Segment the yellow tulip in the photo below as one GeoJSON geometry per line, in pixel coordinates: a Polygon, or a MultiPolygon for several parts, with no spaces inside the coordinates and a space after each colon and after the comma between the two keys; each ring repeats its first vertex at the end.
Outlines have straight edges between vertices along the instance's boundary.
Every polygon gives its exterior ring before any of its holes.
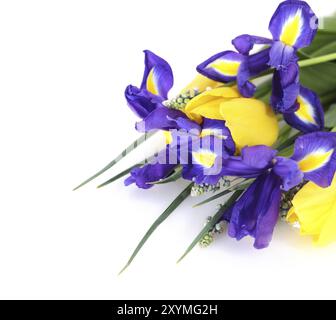
{"type": "Polygon", "coordinates": [[[181,91],[181,93],[184,93],[189,91],[192,90],[196,91],[200,93],[205,91],[210,88],[215,88],[223,84],[217,82],[206,77],[200,74],[198,74],[190,84],[181,91]]]}
{"type": "Polygon", "coordinates": [[[211,119],[226,121],[226,125],[230,130],[238,150],[246,146],[263,145],[272,146],[277,140],[279,132],[279,128],[277,119],[271,107],[259,100],[253,99],[242,98],[235,87],[220,87],[215,89],[207,91],[193,98],[186,106],[184,111],[189,118],[200,123],[203,117],[211,119]]]}
{"type": "Polygon", "coordinates": [[[292,202],[293,206],[289,212],[286,220],[290,223],[299,223],[300,227],[301,235],[308,236],[312,236],[315,244],[319,246],[324,246],[336,240],[336,177],[335,177],[331,186],[327,188],[322,188],[311,182],[307,184],[297,193],[292,202]]]}

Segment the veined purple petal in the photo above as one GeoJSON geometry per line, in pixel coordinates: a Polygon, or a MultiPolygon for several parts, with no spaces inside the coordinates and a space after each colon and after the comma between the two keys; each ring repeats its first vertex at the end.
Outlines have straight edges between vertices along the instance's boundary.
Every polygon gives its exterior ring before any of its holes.
{"type": "Polygon", "coordinates": [[[241,63],[245,60],[244,56],[236,52],[232,51],[225,51],[215,55],[199,65],[196,70],[201,74],[213,80],[224,83],[228,82],[235,81],[238,74],[241,63]]]}
{"type": "Polygon", "coordinates": [[[284,191],[288,191],[301,183],[304,177],[304,176],[298,165],[296,161],[289,159],[281,157],[276,157],[274,166],[273,171],[280,179],[281,177],[282,184],[282,188],[284,191]]]}
{"type": "Polygon", "coordinates": [[[308,4],[303,1],[289,0],[281,3],[277,9],[270,22],[269,29],[271,32],[275,41],[281,41],[287,45],[297,49],[307,47],[312,43],[318,28],[318,19],[308,4]]]}
{"type": "Polygon", "coordinates": [[[156,109],[158,104],[162,103],[162,97],[156,96],[145,90],[138,89],[137,87],[130,85],[125,89],[125,97],[131,110],[138,116],[143,119],[145,118],[152,112],[156,109]]]}
{"type": "Polygon", "coordinates": [[[243,148],[241,156],[231,157],[223,160],[223,168],[221,174],[223,176],[228,176],[248,178],[253,178],[257,177],[265,172],[269,169],[273,167],[273,160],[278,152],[266,146],[255,146],[243,148]]]}
{"type": "Polygon", "coordinates": [[[143,80],[140,88],[143,90],[145,89],[153,94],[161,97],[165,100],[167,99],[168,93],[172,87],[174,82],[173,73],[171,68],[167,61],[166,61],[149,50],[145,50],[145,70],[143,80]]]}
{"type": "Polygon", "coordinates": [[[294,128],[302,132],[307,133],[312,132],[319,131],[323,130],[324,126],[324,111],[319,98],[316,93],[308,89],[301,86],[300,93],[298,97],[296,102],[299,106],[298,110],[292,113],[288,113],[284,114],[284,118],[286,122],[294,128]]]}
{"type": "Polygon", "coordinates": [[[277,69],[281,69],[285,68],[292,63],[297,63],[298,59],[295,49],[292,47],[287,45],[280,41],[275,41],[277,42],[274,42],[270,50],[270,56],[269,65],[277,69]]]}
{"type": "Polygon", "coordinates": [[[147,132],[153,130],[160,130],[158,129],[164,130],[183,129],[189,131],[193,129],[199,132],[201,131],[200,126],[196,123],[188,119],[186,115],[182,111],[167,108],[162,105],[158,107],[151,113],[142,121],[136,124],[136,129],[140,132],[147,132]]]}
{"type": "Polygon", "coordinates": [[[229,226],[228,233],[230,237],[240,240],[248,235],[255,239],[254,246],[258,249],[262,249],[268,247],[271,241],[274,229],[279,216],[279,210],[281,195],[281,179],[271,172],[272,173],[266,173],[257,178],[255,182],[250,186],[232,208],[231,208],[225,213],[223,218],[229,221],[229,226]]]}
{"type": "Polygon", "coordinates": [[[245,34],[240,36],[239,36],[232,40],[232,43],[238,52],[244,55],[248,55],[255,45],[268,45],[272,44],[273,40],[272,40],[262,37],[245,34]]]}
{"type": "Polygon", "coordinates": [[[294,153],[291,159],[297,162],[300,169],[304,174],[305,179],[309,180],[322,187],[327,187],[331,185],[336,169],[336,133],[328,132],[315,132],[300,137],[296,140],[294,148],[294,153]]]}
{"type": "Polygon", "coordinates": [[[298,96],[300,92],[299,71],[299,67],[297,63],[292,63],[283,69],[275,71],[273,79],[273,88],[271,100],[271,104],[275,112],[284,113],[289,113],[293,112],[297,110],[299,106],[296,102],[298,96]]]}

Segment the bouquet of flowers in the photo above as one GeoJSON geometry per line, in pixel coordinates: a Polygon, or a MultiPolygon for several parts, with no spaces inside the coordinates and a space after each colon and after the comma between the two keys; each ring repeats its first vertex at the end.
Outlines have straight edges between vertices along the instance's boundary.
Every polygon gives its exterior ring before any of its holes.
{"type": "Polygon", "coordinates": [[[267,38],[245,34],[234,38],[232,43],[237,51],[224,51],[212,56],[197,67],[198,76],[176,97],[168,98],[168,94],[173,85],[173,71],[166,61],[151,51],[145,50],[145,70],[140,88],[131,85],[126,88],[125,95],[129,107],[141,120],[136,123],[136,129],[143,134],[106,167],[75,189],[81,187],[104,173],[154,134],[165,134],[166,147],[152,156],[120,173],[100,186],[105,186],[127,175],[125,186],[135,184],[138,188],[149,189],[160,184],[172,183],[180,179],[189,181],[187,186],[148,230],[122,271],[128,267],[152,233],[188,196],[210,195],[201,205],[220,199],[222,203],[186,251],[181,260],[199,243],[203,246],[209,246],[216,236],[226,230],[229,237],[239,240],[247,236],[254,238],[254,247],[260,250],[269,246],[276,223],[281,218],[300,229],[301,235],[312,236],[315,245],[324,245],[336,240],[336,123],[336,17],[324,18],[323,28],[319,28],[319,21],[311,8],[305,1],[287,0],[279,5],[270,21],[269,28],[272,38],[267,38]]]}

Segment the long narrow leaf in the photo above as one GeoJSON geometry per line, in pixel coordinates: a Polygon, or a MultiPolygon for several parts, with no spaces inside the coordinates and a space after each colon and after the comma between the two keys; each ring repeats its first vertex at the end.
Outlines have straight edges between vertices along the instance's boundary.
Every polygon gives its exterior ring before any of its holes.
{"type": "Polygon", "coordinates": [[[102,184],[96,187],[99,189],[104,187],[118,180],[131,172],[131,170],[137,167],[143,163],[142,161],[141,163],[139,163],[130,167],[127,169],[116,175],[102,184]]]}
{"type": "Polygon", "coordinates": [[[222,192],[215,195],[205,200],[204,201],[193,206],[195,208],[199,207],[214,201],[220,198],[237,190],[245,190],[251,183],[252,182],[246,183],[246,180],[242,182],[237,184],[237,185],[230,187],[227,189],[222,191],[222,192]]]}
{"type": "Polygon", "coordinates": [[[131,256],[127,263],[124,267],[120,272],[119,274],[123,273],[130,265],[141,249],[147,241],[149,238],[160,225],[171,215],[173,211],[177,209],[179,205],[181,205],[184,200],[187,199],[190,194],[193,184],[189,184],[182,192],[170,205],[158,218],[149,229],[145,235],[141,240],[131,256]]]}
{"type": "Polygon", "coordinates": [[[160,185],[169,183],[177,181],[178,179],[182,177],[182,167],[179,167],[175,169],[175,170],[171,175],[166,178],[159,181],[150,183],[151,184],[156,185],[160,185]]]}
{"type": "Polygon", "coordinates": [[[215,214],[211,220],[202,230],[187,249],[185,252],[178,261],[177,263],[181,262],[192,250],[203,238],[219,221],[226,210],[233,205],[243,192],[243,190],[239,190],[234,193],[223,207],[215,214]]]}
{"type": "Polygon", "coordinates": [[[102,169],[91,177],[89,178],[73,189],[73,191],[77,190],[85,185],[95,179],[118,163],[121,160],[134,150],[144,142],[156,133],[154,132],[150,132],[143,135],[138,139],[136,140],[130,145],[112,161],[102,169]]]}

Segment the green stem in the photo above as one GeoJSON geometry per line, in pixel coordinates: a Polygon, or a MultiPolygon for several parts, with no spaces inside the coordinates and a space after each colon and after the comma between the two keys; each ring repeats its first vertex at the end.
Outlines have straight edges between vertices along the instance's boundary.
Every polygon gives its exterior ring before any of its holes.
{"type": "Polygon", "coordinates": [[[300,67],[307,67],[311,66],[328,62],[335,60],[336,60],[336,53],[331,53],[333,54],[330,54],[314,58],[303,60],[298,63],[300,67]]]}

